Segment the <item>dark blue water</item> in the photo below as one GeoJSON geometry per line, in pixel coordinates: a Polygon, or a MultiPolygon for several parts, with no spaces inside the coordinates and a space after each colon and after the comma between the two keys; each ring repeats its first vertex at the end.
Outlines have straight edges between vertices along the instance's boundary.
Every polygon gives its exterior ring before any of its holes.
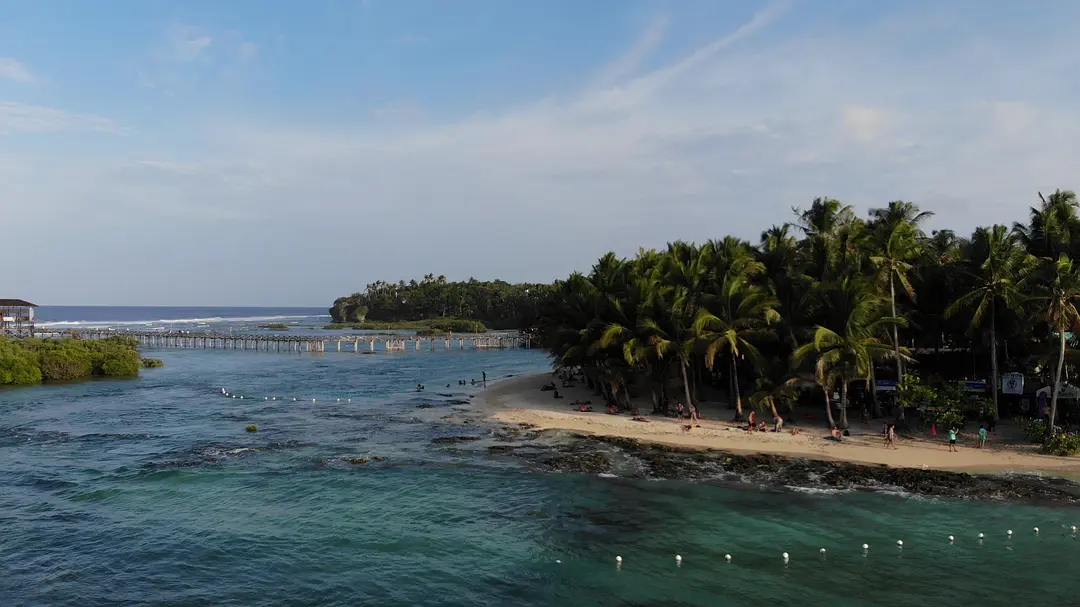
{"type": "Polygon", "coordinates": [[[918,498],[898,494],[805,492],[748,484],[647,481],[539,472],[526,461],[487,451],[498,442],[469,397],[483,388],[457,387],[456,380],[519,374],[547,367],[541,352],[521,350],[295,354],[204,350],[158,350],[166,365],[133,379],[0,391],[0,605],[492,605],[1073,605],[1080,594],[1080,543],[1068,527],[1080,523],[1077,508],[918,498]],[[432,443],[433,438],[478,435],[478,442],[432,443]]]}
{"type": "Polygon", "coordinates": [[[267,307],[123,307],[101,306],[41,306],[35,310],[36,324],[49,327],[76,328],[111,327],[121,329],[167,328],[181,330],[221,330],[253,328],[260,324],[277,323],[307,327],[325,325],[330,319],[327,308],[267,307]]]}

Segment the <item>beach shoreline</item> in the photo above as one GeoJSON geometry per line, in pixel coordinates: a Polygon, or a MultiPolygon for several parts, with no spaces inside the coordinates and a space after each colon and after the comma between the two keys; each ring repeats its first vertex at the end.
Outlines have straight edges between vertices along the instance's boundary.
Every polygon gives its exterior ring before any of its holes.
{"type": "Polygon", "coordinates": [[[699,427],[688,430],[675,419],[649,415],[651,403],[635,401],[647,422],[633,421],[628,414],[608,415],[600,398],[583,386],[559,388],[561,399],[554,399],[552,391],[540,391],[541,386],[555,378],[551,372],[539,372],[490,382],[477,400],[482,403],[489,418],[501,423],[517,425],[526,424],[538,430],[560,430],[582,435],[635,440],[643,443],[703,451],[718,451],[742,456],[758,454],[886,467],[988,474],[1012,473],[1045,475],[1080,480],[1080,458],[1053,457],[1037,453],[1033,445],[1002,445],[992,439],[987,449],[979,449],[964,443],[957,452],[950,453],[944,439],[908,438],[900,440],[896,449],[886,449],[874,427],[851,427],[852,435],[839,443],[826,439],[827,432],[820,422],[800,425],[800,433],[792,436],[790,423],[781,433],[744,431],[730,422],[733,412],[715,403],[701,403],[700,408],[703,417],[699,427]],[[570,403],[576,399],[593,401],[593,412],[585,413],[573,411],[570,403]]]}

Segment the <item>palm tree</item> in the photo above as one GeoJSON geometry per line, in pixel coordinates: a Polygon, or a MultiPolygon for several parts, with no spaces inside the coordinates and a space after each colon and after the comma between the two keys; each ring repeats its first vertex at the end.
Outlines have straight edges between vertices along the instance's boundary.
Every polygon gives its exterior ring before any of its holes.
{"type": "Polygon", "coordinates": [[[745,271],[741,272],[731,271],[722,276],[713,293],[706,295],[693,327],[696,341],[705,346],[704,360],[707,368],[711,370],[714,366],[717,356],[726,353],[729,357],[734,399],[736,410],[736,421],[741,420],[743,414],[741,394],[738,380],[739,360],[749,355],[753,364],[760,364],[761,355],[754,343],[774,338],[775,334],[767,326],[780,320],[776,309],[778,302],[765,289],[751,283],[749,275],[745,271]]]}
{"type": "Polygon", "coordinates": [[[1062,371],[1064,364],[1066,345],[1066,332],[1074,330],[1080,325],[1080,311],[1077,307],[1077,303],[1080,298],[1080,267],[1076,267],[1067,255],[1061,253],[1056,260],[1044,259],[1044,265],[1037,282],[1041,287],[1035,300],[1041,303],[1045,317],[1051,329],[1058,334],[1059,349],[1054,378],[1049,419],[1049,425],[1053,433],[1062,371]]]}
{"type": "Polygon", "coordinates": [[[974,286],[946,309],[946,316],[952,316],[961,311],[972,311],[971,327],[975,329],[981,328],[985,320],[989,319],[989,328],[991,363],[991,383],[994,419],[999,420],[998,403],[998,391],[999,375],[997,351],[997,313],[999,305],[1014,310],[1021,302],[1021,284],[1036,267],[1036,259],[1017,246],[1017,237],[1008,233],[1004,225],[995,225],[989,228],[978,228],[972,238],[967,255],[971,267],[967,272],[974,286]]]}
{"type": "MultiPolygon", "coordinates": [[[[870,229],[874,235],[875,247],[878,253],[870,258],[877,271],[877,280],[879,288],[883,290],[887,285],[890,300],[892,317],[898,316],[896,306],[896,283],[899,283],[905,293],[912,302],[915,298],[915,292],[909,280],[909,274],[913,267],[912,263],[918,254],[918,246],[922,236],[918,225],[933,215],[932,211],[922,211],[914,203],[902,201],[892,201],[884,208],[871,209],[870,229]]],[[[892,338],[897,375],[897,387],[902,390],[903,370],[897,326],[892,324],[892,338]]]]}
{"type": "MultiPolygon", "coordinates": [[[[825,295],[828,303],[826,324],[816,326],[812,341],[797,348],[792,356],[793,366],[798,367],[810,359],[814,359],[815,379],[825,388],[834,379],[840,381],[841,399],[841,427],[847,428],[848,387],[851,381],[860,379],[870,382],[872,375],[872,365],[876,361],[894,357],[894,351],[878,337],[884,328],[896,323],[904,323],[903,319],[886,315],[884,302],[865,281],[857,278],[846,278],[829,286],[825,295]]],[[[905,350],[901,348],[900,355],[906,356],[905,350]]]]}

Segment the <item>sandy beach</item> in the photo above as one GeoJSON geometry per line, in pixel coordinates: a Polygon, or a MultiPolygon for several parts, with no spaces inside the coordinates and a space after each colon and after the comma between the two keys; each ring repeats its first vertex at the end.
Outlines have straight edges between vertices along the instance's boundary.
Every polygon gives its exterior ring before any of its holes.
{"type": "Polygon", "coordinates": [[[987,449],[976,449],[972,437],[960,441],[959,452],[949,452],[945,437],[901,438],[896,449],[885,449],[879,435],[880,423],[867,427],[853,423],[850,436],[840,443],[825,439],[828,433],[821,422],[803,423],[799,434],[791,435],[791,424],[781,433],[745,432],[731,424],[732,411],[713,403],[701,403],[700,408],[703,418],[699,427],[688,430],[675,419],[649,415],[651,402],[635,402],[647,422],[635,422],[627,414],[607,415],[601,399],[583,386],[558,389],[563,398],[554,400],[552,392],[539,389],[555,377],[550,373],[538,373],[495,381],[482,394],[495,420],[511,424],[529,423],[541,429],[559,429],[578,433],[620,437],[692,448],[712,449],[738,453],[761,453],[902,467],[974,472],[1034,472],[1077,478],[1080,474],[1080,459],[1041,455],[1030,445],[1004,445],[993,436],[987,449]],[[593,401],[594,413],[573,412],[570,403],[576,399],[593,401]]]}

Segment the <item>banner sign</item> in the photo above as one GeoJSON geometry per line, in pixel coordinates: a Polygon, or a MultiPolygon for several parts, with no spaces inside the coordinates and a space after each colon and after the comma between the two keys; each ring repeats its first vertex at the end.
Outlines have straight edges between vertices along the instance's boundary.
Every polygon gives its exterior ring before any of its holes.
{"type": "Polygon", "coordinates": [[[1001,389],[1002,393],[1016,395],[1023,394],[1024,382],[1024,375],[1019,373],[1006,373],[1001,376],[1001,389]]]}

